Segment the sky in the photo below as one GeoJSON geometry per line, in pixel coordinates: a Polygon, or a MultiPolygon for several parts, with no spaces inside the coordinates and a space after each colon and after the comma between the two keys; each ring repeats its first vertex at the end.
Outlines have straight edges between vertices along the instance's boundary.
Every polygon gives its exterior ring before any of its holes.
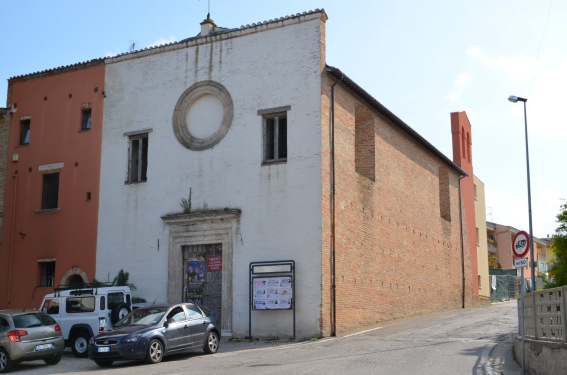
{"type": "Polygon", "coordinates": [[[233,28],[317,9],[324,9],[329,18],[326,24],[326,63],[339,69],[452,160],[450,112],[465,111],[472,126],[472,151],[474,173],[485,185],[487,220],[529,231],[527,154],[529,158],[533,235],[542,238],[553,235],[557,226],[556,217],[567,198],[566,150],[567,146],[567,119],[559,113],[564,103],[559,91],[567,88],[567,0],[470,1],[440,0],[326,0],[209,0],[17,0],[0,0],[3,12],[0,28],[3,44],[0,54],[0,107],[6,107],[7,83],[9,78],[127,52],[134,46],[139,49],[177,41],[197,35],[209,10],[213,20],[220,27],[233,28]],[[526,150],[525,121],[522,103],[510,103],[507,99],[511,95],[527,98],[528,154],[526,150]]]}

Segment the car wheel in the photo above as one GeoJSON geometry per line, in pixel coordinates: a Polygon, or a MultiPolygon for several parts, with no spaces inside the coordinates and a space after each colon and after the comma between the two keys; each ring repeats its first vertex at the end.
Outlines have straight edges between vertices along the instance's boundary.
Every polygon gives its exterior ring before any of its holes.
{"type": "Polygon", "coordinates": [[[12,369],[13,365],[13,364],[6,350],[0,348],[0,373],[3,373],[8,372],[12,369]]]}
{"type": "Polygon", "coordinates": [[[113,361],[104,361],[96,360],[95,363],[100,367],[110,367],[113,363],[113,361]]]}
{"type": "Polygon", "coordinates": [[[214,331],[210,331],[208,335],[207,340],[204,347],[204,352],[208,354],[213,354],[217,352],[219,347],[219,335],[214,331]]]}
{"type": "Polygon", "coordinates": [[[61,360],[62,357],[61,354],[57,354],[50,357],[44,359],[44,362],[48,365],[54,365],[58,364],[61,360]]]}
{"type": "Polygon", "coordinates": [[[131,311],[127,304],[123,303],[118,305],[112,310],[111,315],[111,319],[113,324],[117,322],[125,316],[131,311]]]}
{"type": "Polygon", "coordinates": [[[164,348],[162,342],[157,339],[154,339],[150,341],[147,351],[145,359],[145,362],[148,363],[152,364],[161,362],[163,355],[164,348]]]}
{"type": "Polygon", "coordinates": [[[73,335],[71,342],[71,347],[73,352],[76,357],[83,358],[87,356],[88,352],[88,343],[90,338],[90,334],[85,331],[79,331],[73,335]]]}

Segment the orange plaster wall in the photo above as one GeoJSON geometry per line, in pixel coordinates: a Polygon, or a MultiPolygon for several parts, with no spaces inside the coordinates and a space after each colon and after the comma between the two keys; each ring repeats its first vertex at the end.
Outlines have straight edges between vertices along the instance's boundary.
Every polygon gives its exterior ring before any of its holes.
{"type": "Polygon", "coordinates": [[[95,275],[99,188],[104,90],[104,66],[102,62],[87,65],[10,79],[8,105],[17,104],[17,112],[12,115],[8,139],[8,160],[6,181],[4,222],[0,252],[0,308],[38,308],[44,294],[52,292],[52,288],[40,287],[40,269],[38,259],[56,258],[55,287],[65,281],[64,277],[71,269],[84,271],[90,282],[95,275]],[[59,179],[58,211],[41,211],[43,177],[39,166],[63,162],[59,179]],[[24,116],[31,116],[31,135],[29,145],[19,145],[20,129],[20,119],[24,116]],[[90,131],[81,131],[81,107],[88,103],[92,109],[92,125],[90,131]],[[90,191],[90,201],[86,196],[90,191]]]}

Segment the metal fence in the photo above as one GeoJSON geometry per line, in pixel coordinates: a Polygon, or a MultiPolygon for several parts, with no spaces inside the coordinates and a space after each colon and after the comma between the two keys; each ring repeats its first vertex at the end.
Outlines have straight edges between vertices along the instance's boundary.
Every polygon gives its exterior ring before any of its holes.
{"type": "Polygon", "coordinates": [[[519,277],[512,275],[491,275],[491,285],[490,302],[500,302],[512,300],[517,299],[519,296],[521,291],[520,286],[521,282],[519,277]]]}
{"type": "MultiPolygon", "coordinates": [[[[526,338],[531,338],[536,340],[540,340],[567,343],[567,335],[566,331],[567,325],[567,286],[557,288],[540,290],[533,293],[524,294],[524,333],[526,338]]],[[[519,314],[521,304],[519,302],[519,314]]]]}

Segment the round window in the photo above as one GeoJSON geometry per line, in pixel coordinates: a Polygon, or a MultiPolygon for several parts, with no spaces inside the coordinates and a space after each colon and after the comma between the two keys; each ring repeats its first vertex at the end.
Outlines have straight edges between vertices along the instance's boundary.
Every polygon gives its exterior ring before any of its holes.
{"type": "Polygon", "coordinates": [[[233,105],[231,97],[229,93],[224,86],[217,82],[211,81],[203,81],[194,84],[190,87],[182,94],[177,103],[173,115],[173,127],[174,133],[179,142],[185,147],[192,150],[204,150],[212,147],[222,139],[228,131],[231,125],[233,117],[233,105]]]}

